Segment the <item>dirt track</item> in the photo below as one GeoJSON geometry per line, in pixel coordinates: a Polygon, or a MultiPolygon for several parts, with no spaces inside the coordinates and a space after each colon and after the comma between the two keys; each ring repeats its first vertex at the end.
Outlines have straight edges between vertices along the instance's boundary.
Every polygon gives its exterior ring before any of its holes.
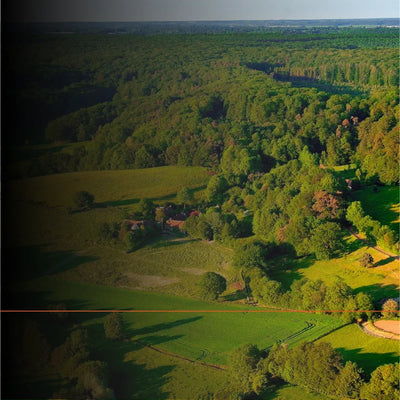
{"type": "Polygon", "coordinates": [[[400,341],[400,335],[390,332],[379,329],[369,322],[364,322],[360,327],[365,333],[371,336],[379,337],[389,339],[396,340],[400,341]]]}
{"type": "Polygon", "coordinates": [[[373,245],[362,238],[356,233],[351,229],[349,229],[349,231],[353,236],[359,240],[363,241],[365,244],[379,252],[395,259],[400,259],[400,256],[389,252],[378,247],[373,245]]]}

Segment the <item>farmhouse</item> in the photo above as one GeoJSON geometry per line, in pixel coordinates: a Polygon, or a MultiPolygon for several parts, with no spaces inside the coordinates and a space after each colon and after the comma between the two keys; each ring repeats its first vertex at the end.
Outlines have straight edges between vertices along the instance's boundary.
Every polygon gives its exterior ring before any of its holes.
{"type": "Polygon", "coordinates": [[[171,229],[176,228],[180,230],[184,229],[183,228],[183,225],[185,221],[183,220],[178,220],[170,218],[166,221],[166,225],[171,229]]]}
{"type": "Polygon", "coordinates": [[[139,229],[143,229],[149,227],[155,228],[157,225],[154,221],[148,220],[126,220],[124,221],[130,225],[130,230],[134,231],[139,229]]]}

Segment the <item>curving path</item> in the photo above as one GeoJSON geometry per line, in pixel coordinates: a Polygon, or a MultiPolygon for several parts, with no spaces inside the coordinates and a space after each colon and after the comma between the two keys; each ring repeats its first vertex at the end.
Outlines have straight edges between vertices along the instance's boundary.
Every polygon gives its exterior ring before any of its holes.
{"type": "Polygon", "coordinates": [[[371,336],[383,338],[400,341],[400,335],[397,335],[393,333],[381,330],[372,325],[370,322],[365,322],[360,325],[361,329],[367,334],[371,336]]]}

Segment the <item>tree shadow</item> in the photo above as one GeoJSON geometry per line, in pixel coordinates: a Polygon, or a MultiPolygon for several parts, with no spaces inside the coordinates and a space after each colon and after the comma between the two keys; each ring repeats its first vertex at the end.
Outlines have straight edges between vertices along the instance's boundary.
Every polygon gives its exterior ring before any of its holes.
{"type": "Polygon", "coordinates": [[[151,334],[159,331],[166,330],[179,326],[190,323],[194,322],[203,318],[202,316],[197,316],[195,317],[194,317],[183,319],[176,320],[176,321],[157,324],[150,326],[142,328],[130,330],[129,335],[133,336],[151,334]]]}
{"type": "Polygon", "coordinates": [[[169,393],[163,391],[162,387],[167,383],[169,379],[166,375],[170,373],[175,367],[174,365],[163,365],[155,367],[151,367],[160,355],[153,350],[149,349],[143,364],[135,361],[136,352],[143,350],[149,345],[156,345],[180,338],[183,335],[171,336],[164,335],[158,336],[155,335],[139,341],[131,340],[122,340],[114,341],[105,338],[103,326],[100,322],[88,326],[89,334],[93,339],[92,357],[106,362],[108,366],[110,381],[110,387],[114,390],[116,399],[132,399],[149,400],[158,399],[163,400],[169,398],[169,393]]]}
{"type": "Polygon", "coordinates": [[[361,248],[366,246],[366,242],[365,244],[363,241],[353,238],[356,240],[349,240],[341,239],[341,242],[342,250],[345,255],[350,254],[360,249],[361,248]]]}
{"type": "MultiPolygon", "coordinates": [[[[5,292],[3,292],[2,305],[2,309],[19,310],[55,310],[57,305],[63,304],[66,310],[80,310],[89,309],[89,304],[86,300],[72,299],[64,299],[56,300],[52,299],[53,292],[49,290],[18,289],[7,287],[5,292]]],[[[72,313],[67,313],[68,315],[72,315],[72,313]]]]}
{"type": "Polygon", "coordinates": [[[330,94],[349,94],[353,96],[359,96],[365,93],[364,92],[346,85],[334,85],[324,81],[303,76],[292,76],[288,74],[282,74],[274,73],[273,78],[277,81],[286,82],[290,82],[294,88],[315,88],[321,91],[326,92],[330,94]]]}
{"type": "Polygon", "coordinates": [[[368,285],[356,288],[353,293],[355,294],[362,292],[370,294],[375,302],[385,298],[396,298],[399,294],[399,290],[397,286],[393,284],[386,285],[384,284],[371,284],[373,285],[368,285]]]}
{"type": "Polygon", "coordinates": [[[275,259],[267,273],[270,278],[277,281],[281,282],[283,290],[288,290],[294,281],[303,278],[302,274],[298,271],[301,269],[305,269],[309,267],[316,261],[312,256],[307,256],[296,259],[284,257],[280,257],[275,259]]]}
{"type": "Polygon", "coordinates": [[[92,256],[82,256],[70,251],[55,251],[50,252],[44,250],[44,246],[34,245],[36,246],[11,247],[5,249],[5,259],[11,262],[7,265],[12,265],[12,268],[3,268],[3,276],[6,280],[8,285],[10,285],[24,281],[52,275],[72,269],[82,264],[97,260],[92,256]]]}
{"type": "Polygon", "coordinates": [[[366,374],[370,375],[372,371],[376,369],[379,365],[398,362],[398,356],[395,352],[387,353],[363,353],[361,348],[351,349],[339,348],[335,349],[342,354],[344,361],[351,361],[356,362],[358,366],[362,368],[366,374]]]}
{"type": "Polygon", "coordinates": [[[333,94],[350,94],[354,96],[364,94],[364,92],[349,86],[345,84],[341,85],[334,85],[325,81],[305,76],[294,76],[284,72],[275,72],[277,68],[284,67],[283,63],[275,64],[263,62],[259,63],[245,63],[246,67],[269,74],[274,80],[282,82],[290,82],[293,87],[302,88],[313,88],[333,94]]]}
{"type": "Polygon", "coordinates": [[[112,201],[98,202],[93,205],[93,207],[97,208],[116,207],[121,206],[125,206],[139,203],[140,199],[139,198],[136,198],[132,199],[128,199],[118,200],[112,201]]]}
{"type": "Polygon", "coordinates": [[[170,238],[167,238],[167,240],[159,240],[149,247],[154,248],[164,248],[176,246],[183,245],[187,243],[196,242],[201,240],[199,239],[189,239],[185,240],[177,241],[170,240],[170,238]]]}
{"type": "Polygon", "coordinates": [[[377,267],[386,265],[398,259],[398,257],[388,257],[386,258],[381,260],[377,262],[373,265],[373,267],[377,267]]]}
{"type": "Polygon", "coordinates": [[[222,296],[221,297],[222,300],[225,301],[231,302],[246,299],[246,294],[244,290],[237,290],[233,293],[232,293],[222,296]]]}
{"type": "MultiPolygon", "coordinates": [[[[94,204],[94,208],[116,207],[121,206],[127,206],[139,203],[142,198],[132,198],[130,199],[124,199],[111,201],[99,202],[94,204]]],[[[164,201],[176,199],[177,193],[171,193],[163,196],[155,197],[149,197],[150,200],[154,202],[164,201]]],[[[206,188],[206,184],[198,187],[190,189],[192,193],[195,193],[203,190],[206,188]]]]}

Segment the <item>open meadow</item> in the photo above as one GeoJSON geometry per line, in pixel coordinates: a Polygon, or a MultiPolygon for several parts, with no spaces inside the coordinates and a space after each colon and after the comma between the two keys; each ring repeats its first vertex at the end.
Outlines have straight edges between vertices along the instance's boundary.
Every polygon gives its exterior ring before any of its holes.
{"type": "Polygon", "coordinates": [[[143,198],[148,198],[158,202],[171,201],[175,200],[176,193],[184,187],[189,187],[197,192],[205,187],[209,179],[205,169],[201,167],[190,167],[169,166],[152,168],[131,170],[103,171],[89,171],[50,175],[12,181],[7,184],[10,195],[10,200],[27,201],[44,204],[50,207],[62,207],[67,208],[72,207],[74,194],[79,191],[87,191],[95,195],[95,207],[120,206],[129,206],[138,202],[143,198]]]}
{"type": "Polygon", "coordinates": [[[270,273],[273,278],[283,283],[284,287],[289,288],[293,281],[304,277],[314,280],[321,280],[329,284],[338,278],[343,279],[356,293],[360,291],[368,292],[377,300],[388,297],[397,297],[399,288],[399,269],[398,260],[383,254],[376,250],[367,246],[352,236],[348,236],[344,240],[347,251],[344,256],[327,260],[317,260],[313,257],[309,256],[296,260],[278,260],[274,262],[274,266],[270,273]],[[374,259],[374,265],[370,268],[366,268],[361,266],[359,261],[362,256],[366,252],[370,253],[374,259]]]}

